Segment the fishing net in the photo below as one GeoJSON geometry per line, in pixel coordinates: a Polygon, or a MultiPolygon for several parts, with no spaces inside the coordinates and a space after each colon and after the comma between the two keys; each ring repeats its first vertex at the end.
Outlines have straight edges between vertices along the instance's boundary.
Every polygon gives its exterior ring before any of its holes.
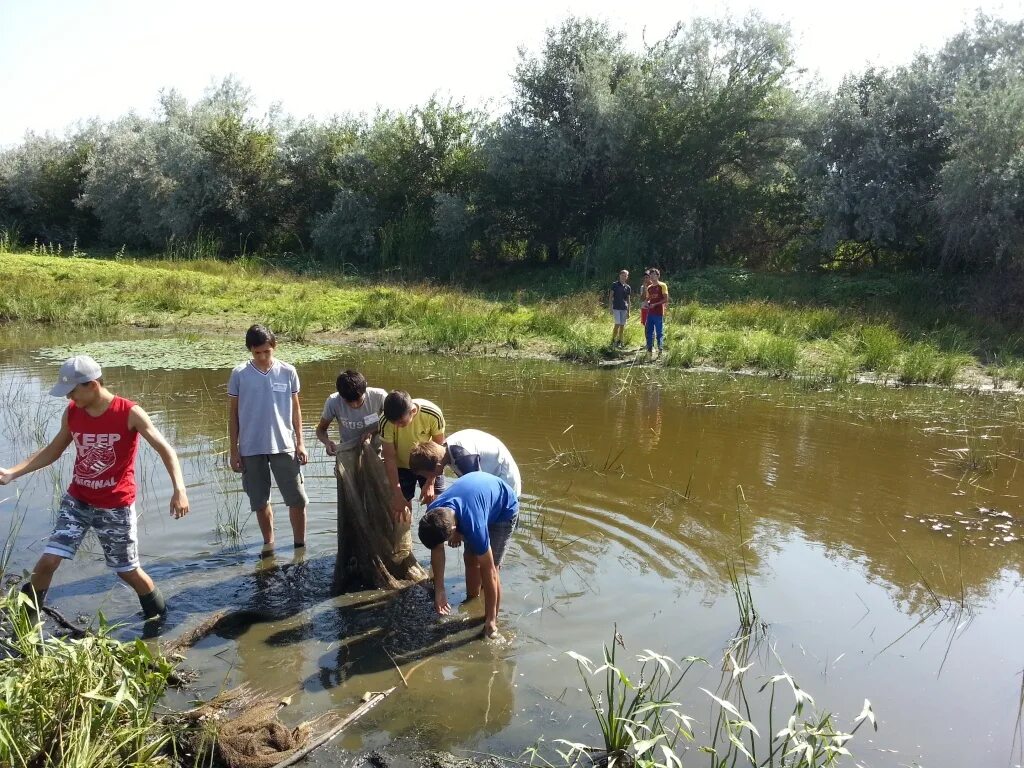
{"type": "Polygon", "coordinates": [[[279,719],[279,712],[287,703],[288,699],[276,700],[245,685],[221,693],[210,701],[192,710],[172,716],[183,727],[178,740],[195,759],[196,764],[211,765],[227,768],[272,768],[306,746],[314,729],[338,721],[335,715],[324,716],[310,723],[303,723],[294,728],[288,728],[279,719]]]}
{"type": "Polygon", "coordinates": [[[335,473],[337,479],[338,551],[335,567],[334,581],[336,590],[342,592],[362,588],[398,589],[426,578],[427,574],[413,556],[411,531],[409,524],[396,524],[390,513],[391,491],[384,466],[373,445],[368,443],[355,448],[339,451],[336,458],[335,473]]]}
{"type": "Polygon", "coordinates": [[[274,703],[264,703],[252,707],[233,718],[218,725],[216,737],[216,749],[219,760],[230,768],[271,768],[305,745],[312,731],[308,724],[302,724],[291,730],[281,723],[277,716],[279,705],[274,703]]]}

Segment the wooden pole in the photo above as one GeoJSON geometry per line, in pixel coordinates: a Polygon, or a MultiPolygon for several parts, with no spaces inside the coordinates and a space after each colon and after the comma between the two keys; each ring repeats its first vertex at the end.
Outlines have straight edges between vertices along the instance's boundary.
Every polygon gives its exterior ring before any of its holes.
{"type": "Polygon", "coordinates": [[[285,768],[293,765],[305,758],[312,751],[333,739],[350,724],[364,715],[397,689],[393,687],[388,690],[376,693],[340,722],[321,736],[277,765],[273,768],[285,768]]]}

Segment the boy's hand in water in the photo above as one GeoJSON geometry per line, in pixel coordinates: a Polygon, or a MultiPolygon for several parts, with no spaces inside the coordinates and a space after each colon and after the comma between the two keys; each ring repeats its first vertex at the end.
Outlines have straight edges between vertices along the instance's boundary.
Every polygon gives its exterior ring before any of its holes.
{"type": "Polygon", "coordinates": [[[446,592],[444,590],[435,591],[435,597],[434,601],[435,607],[439,615],[451,615],[451,607],[447,598],[446,592]]]}
{"type": "Polygon", "coordinates": [[[170,515],[176,519],[180,519],[189,513],[189,504],[185,490],[174,491],[170,504],[170,515]]]}

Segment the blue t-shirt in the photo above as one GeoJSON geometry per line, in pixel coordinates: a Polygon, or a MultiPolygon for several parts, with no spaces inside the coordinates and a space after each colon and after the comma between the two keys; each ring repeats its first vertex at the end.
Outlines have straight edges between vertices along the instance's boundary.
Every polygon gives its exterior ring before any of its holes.
{"type": "Polygon", "coordinates": [[[517,515],[519,503],[515,493],[509,485],[496,476],[483,472],[471,472],[456,480],[428,506],[428,510],[440,507],[447,507],[454,510],[457,530],[462,535],[467,548],[472,554],[479,556],[485,554],[490,548],[489,525],[510,520],[517,515]]]}

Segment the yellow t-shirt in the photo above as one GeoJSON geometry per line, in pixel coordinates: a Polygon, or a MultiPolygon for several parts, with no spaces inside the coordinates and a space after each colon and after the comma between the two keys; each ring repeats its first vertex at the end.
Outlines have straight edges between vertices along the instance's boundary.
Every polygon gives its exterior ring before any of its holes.
{"type": "Polygon", "coordinates": [[[396,454],[396,463],[399,468],[408,469],[410,452],[415,445],[432,440],[435,437],[444,434],[446,427],[443,414],[440,408],[428,400],[413,397],[413,403],[419,408],[408,426],[399,428],[385,418],[382,418],[380,432],[383,443],[394,445],[396,454]]]}

